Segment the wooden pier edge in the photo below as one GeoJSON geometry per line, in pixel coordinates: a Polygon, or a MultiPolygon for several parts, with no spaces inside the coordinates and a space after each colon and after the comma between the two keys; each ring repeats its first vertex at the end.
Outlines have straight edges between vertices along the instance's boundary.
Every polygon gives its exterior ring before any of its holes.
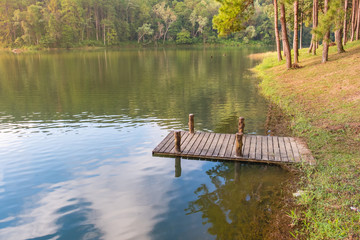
{"type": "Polygon", "coordinates": [[[312,165],[316,164],[315,160],[312,155],[305,142],[298,138],[270,136],[250,135],[242,134],[241,143],[241,156],[239,153],[237,138],[237,134],[229,134],[213,133],[197,132],[193,133],[182,131],[176,133],[172,130],[151,153],[155,156],[174,157],[179,157],[195,159],[223,160],[265,163],[275,164],[292,163],[306,163],[312,165]],[[180,138],[179,143],[175,140],[180,138]]]}

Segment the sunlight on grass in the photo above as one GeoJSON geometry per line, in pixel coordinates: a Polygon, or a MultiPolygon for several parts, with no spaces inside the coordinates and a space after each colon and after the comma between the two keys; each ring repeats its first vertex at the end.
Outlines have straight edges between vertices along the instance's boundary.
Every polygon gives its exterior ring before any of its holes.
{"type": "Polygon", "coordinates": [[[360,214],[350,209],[351,206],[360,207],[360,151],[359,147],[360,137],[360,84],[359,77],[360,41],[348,43],[345,47],[346,53],[337,54],[336,46],[330,48],[329,62],[321,65],[321,45],[316,56],[308,53],[308,49],[300,49],[300,69],[292,70],[285,70],[284,61],[278,62],[276,54],[268,55],[255,70],[263,80],[260,85],[264,95],[282,108],[284,112],[292,118],[291,128],[294,135],[305,139],[318,162],[317,166],[303,166],[302,170],[303,174],[301,186],[306,193],[297,200],[300,207],[298,211],[292,210],[291,215],[299,230],[294,231],[293,236],[301,236],[311,239],[341,239],[346,238],[353,239],[360,238],[360,214]]]}

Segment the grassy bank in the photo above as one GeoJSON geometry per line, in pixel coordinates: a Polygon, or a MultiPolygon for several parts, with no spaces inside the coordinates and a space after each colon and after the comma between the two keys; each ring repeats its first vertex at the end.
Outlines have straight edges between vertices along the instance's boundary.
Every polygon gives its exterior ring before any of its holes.
{"type": "Polygon", "coordinates": [[[300,50],[300,69],[292,70],[286,70],[284,61],[278,63],[275,52],[265,54],[262,64],[258,65],[255,70],[263,79],[260,85],[264,95],[281,108],[286,115],[291,118],[290,128],[293,135],[304,138],[317,161],[317,166],[300,166],[303,176],[298,188],[306,192],[297,199],[297,209],[289,210],[294,225],[293,236],[300,239],[360,239],[360,64],[360,41],[346,44],[346,53],[336,54],[336,46],[330,48],[329,62],[321,65],[321,45],[316,56],[307,53],[307,49],[300,50]]]}

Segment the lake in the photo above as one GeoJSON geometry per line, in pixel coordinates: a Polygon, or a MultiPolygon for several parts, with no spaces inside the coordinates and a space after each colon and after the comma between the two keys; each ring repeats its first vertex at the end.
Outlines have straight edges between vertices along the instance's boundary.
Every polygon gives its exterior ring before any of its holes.
{"type": "Polygon", "coordinates": [[[268,108],[267,102],[259,95],[257,87],[259,81],[250,70],[259,61],[250,59],[247,55],[266,50],[257,48],[187,48],[181,49],[146,49],[74,51],[54,51],[22,54],[0,53],[0,239],[201,239],[262,239],[271,228],[271,219],[283,196],[282,187],[291,174],[277,166],[257,164],[152,157],[152,149],[172,130],[187,130],[188,113],[193,113],[195,117],[195,130],[208,132],[235,133],[237,129],[237,118],[243,116],[246,120],[245,134],[266,134],[265,124],[268,108]]]}

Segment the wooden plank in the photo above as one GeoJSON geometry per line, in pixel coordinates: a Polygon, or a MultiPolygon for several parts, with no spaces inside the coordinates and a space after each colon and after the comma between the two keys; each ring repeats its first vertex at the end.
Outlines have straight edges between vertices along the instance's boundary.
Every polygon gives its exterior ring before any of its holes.
{"type": "Polygon", "coordinates": [[[269,137],[265,136],[260,137],[262,138],[262,142],[261,146],[262,150],[262,155],[261,159],[264,160],[269,160],[268,151],[268,138],[269,137]]]}
{"type": "Polygon", "coordinates": [[[213,141],[217,135],[218,134],[212,133],[208,133],[211,135],[208,138],[208,139],[202,150],[199,155],[201,156],[205,156],[207,152],[210,148],[211,144],[212,146],[213,141]]]}
{"type": "Polygon", "coordinates": [[[295,162],[295,158],[292,150],[290,141],[288,137],[284,137],[285,146],[289,162],[295,162]]]}
{"type": "Polygon", "coordinates": [[[159,151],[160,152],[165,152],[165,151],[170,145],[174,143],[174,138],[173,134],[174,136],[174,131],[171,131],[169,135],[171,136],[168,138],[168,140],[159,151]]]}
{"type": "MultiPolygon", "coordinates": [[[[236,134],[234,134],[234,143],[231,149],[230,157],[233,158],[237,158],[241,159],[243,157],[239,156],[236,156],[236,134]]],[[[243,145],[242,152],[244,156],[244,151],[245,139],[245,135],[243,135],[243,145]]]]}
{"type": "Polygon", "coordinates": [[[286,150],[284,139],[283,137],[278,137],[279,144],[279,148],[281,160],[283,162],[289,162],[289,161],[286,150]]]}
{"type": "Polygon", "coordinates": [[[255,156],[256,154],[255,158],[258,160],[262,159],[262,153],[261,155],[262,148],[261,150],[262,137],[260,136],[256,136],[256,148],[255,152],[256,150],[255,156]]]}
{"type": "Polygon", "coordinates": [[[218,156],[221,157],[225,157],[225,154],[228,143],[230,139],[230,134],[225,134],[224,142],[223,143],[219,152],[218,156]]]}
{"type": "Polygon", "coordinates": [[[210,146],[208,150],[205,154],[207,156],[213,156],[219,141],[221,136],[221,134],[215,133],[215,135],[213,141],[210,146]]]}
{"type": "Polygon", "coordinates": [[[279,138],[277,136],[273,136],[272,139],[273,139],[274,155],[274,160],[280,162],[281,162],[281,156],[279,142],[279,138]]]}
{"type": "Polygon", "coordinates": [[[210,136],[210,133],[205,133],[203,138],[201,142],[194,153],[194,155],[199,156],[203,149],[205,145],[209,140],[210,136]]]}
{"type": "Polygon", "coordinates": [[[294,138],[289,138],[291,146],[293,151],[295,162],[301,162],[301,160],[299,150],[294,138]]]}
{"type": "Polygon", "coordinates": [[[189,155],[193,156],[196,151],[198,147],[201,143],[205,135],[205,133],[204,132],[200,132],[199,135],[199,136],[196,141],[193,145],[193,146],[188,153],[188,155],[189,155]]]}
{"type": "Polygon", "coordinates": [[[304,146],[303,148],[302,144],[297,144],[299,152],[300,152],[301,159],[302,161],[306,161],[307,159],[306,158],[306,154],[304,150],[304,146]]]}
{"type": "Polygon", "coordinates": [[[316,163],[315,159],[314,158],[311,153],[311,152],[307,147],[306,143],[302,140],[297,138],[296,141],[296,143],[298,147],[301,158],[301,162],[302,161],[306,162],[312,165],[315,165],[316,163]]]}
{"type": "Polygon", "coordinates": [[[242,150],[243,154],[242,158],[244,158],[245,146],[246,143],[247,145],[247,141],[248,141],[245,136],[245,134],[244,135],[243,137],[244,141],[243,149],[242,150]]]}
{"type": "Polygon", "coordinates": [[[198,138],[201,134],[198,132],[192,134],[194,135],[186,147],[187,148],[182,151],[182,152],[184,155],[188,155],[188,154],[192,148],[193,146],[196,142],[198,138]]]}
{"type": "Polygon", "coordinates": [[[244,135],[245,141],[244,140],[244,145],[243,149],[244,149],[243,153],[243,157],[245,158],[249,158],[250,148],[250,144],[251,146],[250,141],[251,139],[249,135],[244,135]]]}
{"type": "Polygon", "coordinates": [[[274,161],[275,160],[274,147],[273,142],[273,138],[272,136],[268,136],[268,156],[270,161],[274,161]]]}
{"type": "Polygon", "coordinates": [[[249,154],[249,159],[256,159],[256,136],[251,136],[250,144],[251,143],[249,154]]]}
{"type": "Polygon", "coordinates": [[[172,136],[173,132],[170,132],[156,147],[153,151],[154,152],[158,152],[167,142],[171,136],[172,136]]]}
{"type": "Polygon", "coordinates": [[[188,137],[182,142],[181,147],[181,152],[182,152],[187,148],[189,143],[191,140],[195,135],[196,134],[192,134],[188,132],[187,131],[187,135],[188,137]]]}
{"type": "Polygon", "coordinates": [[[217,145],[212,155],[212,156],[217,157],[215,156],[219,156],[219,153],[225,138],[226,134],[220,134],[219,141],[218,139],[217,145]]]}
{"type": "Polygon", "coordinates": [[[234,134],[230,134],[230,137],[228,145],[226,149],[224,157],[225,156],[226,158],[230,158],[236,156],[232,154],[234,147],[235,149],[236,135],[234,134]]]}

